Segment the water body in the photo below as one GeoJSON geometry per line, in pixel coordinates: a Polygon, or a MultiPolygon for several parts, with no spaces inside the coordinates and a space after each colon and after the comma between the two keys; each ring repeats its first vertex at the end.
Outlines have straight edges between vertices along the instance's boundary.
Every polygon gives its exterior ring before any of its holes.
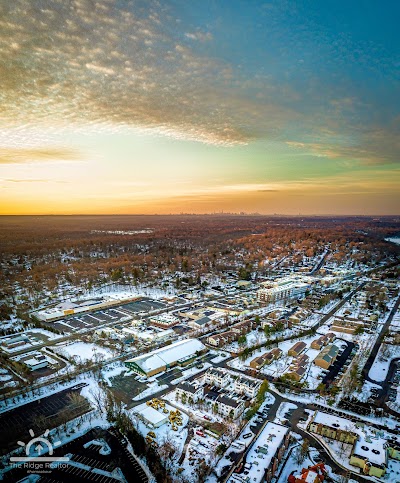
{"type": "Polygon", "coordinates": [[[388,237],[390,238],[385,238],[385,241],[391,242],[396,244],[400,245],[400,237],[388,237]]]}

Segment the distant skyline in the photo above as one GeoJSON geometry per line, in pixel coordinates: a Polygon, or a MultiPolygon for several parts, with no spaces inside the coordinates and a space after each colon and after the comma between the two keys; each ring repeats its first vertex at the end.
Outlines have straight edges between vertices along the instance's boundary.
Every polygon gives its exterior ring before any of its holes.
{"type": "Polygon", "coordinates": [[[0,3],[0,214],[146,214],[236,212],[296,215],[301,214],[400,215],[400,65],[399,2],[311,0],[266,2],[230,0],[211,1],[47,0],[16,0],[0,3]]]}

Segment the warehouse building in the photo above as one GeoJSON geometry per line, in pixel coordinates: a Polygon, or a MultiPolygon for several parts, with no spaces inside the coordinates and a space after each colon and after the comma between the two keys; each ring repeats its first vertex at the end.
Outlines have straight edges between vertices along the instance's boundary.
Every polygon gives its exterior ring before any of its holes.
{"type": "Polygon", "coordinates": [[[126,361],[125,364],[129,369],[141,375],[149,377],[169,369],[179,364],[179,360],[187,361],[190,356],[194,358],[198,355],[206,351],[206,347],[197,339],[186,339],[137,357],[131,359],[126,361]]]}

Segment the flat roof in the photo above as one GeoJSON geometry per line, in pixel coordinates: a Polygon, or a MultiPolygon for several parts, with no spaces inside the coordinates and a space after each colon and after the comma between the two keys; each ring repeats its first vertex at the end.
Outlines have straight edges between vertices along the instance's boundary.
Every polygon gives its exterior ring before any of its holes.
{"type": "Polygon", "coordinates": [[[160,424],[160,423],[165,421],[168,419],[168,415],[161,413],[150,406],[145,405],[147,404],[143,404],[139,406],[137,406],[134,410],[134,412],[150,423],[154,425],[160,424]]]}
{"type": "MultiPolygon", "coordinates": [[[[248,472],[252,482],[261,483],[264,479],[265,472],[270,465],[272,460],[276,454],[284,439],[289,430],[290,429],[277,423],[268,422],[258,437],[253,443],[246,458],[247,463],[251,464],[251,468],[248,472]],[[263,454],[263,458],[259,458],[258,456],[261,451],[263,454]],[[259,465],[254,465],[256,461],[259,465]]],[[[236,480],[231,476],[227,482],[233,483],[236,480]]]]}
{"type": "Polygon", "coordinates": [[[368,440],[367,442],[365,438],[361,438],[360,440],[355,443],[353,454],[366,459],[370,462],[376,465],[384,465],[386,462],[386,450],[385,446],[386,440],[382,439],[377,439],[367,438],[368,440]]]}

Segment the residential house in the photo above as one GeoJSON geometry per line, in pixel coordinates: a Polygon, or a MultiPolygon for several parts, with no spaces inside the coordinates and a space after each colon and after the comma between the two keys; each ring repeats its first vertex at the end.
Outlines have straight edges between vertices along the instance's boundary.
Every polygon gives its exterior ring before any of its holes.
{"type": "Polygon", "coordinates": [[[307,346],[306,342],[300,341],[295,344],[289,349],[288,354],[290,356],[296,357],[302,353],[305,349],[307,346]]]}
{"type": "Polygon", "coordinates": [[[211,400],[209,404],[212,404],[212,408],[215,413],[227,418],[235,420],[242,414],[245,408],[245,404],[243,400],[229,397],[224,395],[219,395],[215,400],[211,400]]]}
{"type": "Polygon", "coordinates": [[[213,335],[208,337],[207,340],[208,344],[209,344],[215,347],[221,347],[232,342],[233,341],[237,338],[237,334],[232,331],[228,331],[223,333],[213,335]]]}
{"type": "Polygon", "coordinates": [[[315,349],[320,350],[324,347],[329,343],[334,341],[336,337],[337,336],[333,333],[331,332],[321,336],[317,339],[313,340],[311,344],[311,348],[315,349]]]}
{"type": "Polygon", "coordinates": [[[267,365],[271,364],[274,360],[276,360],[281,356],[282,352],[282,350],[278,348],[275,348],[270,351],[267,352],[262,355],[255,358],[251,361],[250,362],[250,367],[254,369],[260,369],[263,365],[267,365]]]}
{"type": "Polygon", "coordinates": [[[314,364],[324,369],[329,369],[335,361],[337,359],[339,351],[339,347],[333,344],[328,346],[327,346],[323,349],[322,350],[314,360],[314,364]]]}

